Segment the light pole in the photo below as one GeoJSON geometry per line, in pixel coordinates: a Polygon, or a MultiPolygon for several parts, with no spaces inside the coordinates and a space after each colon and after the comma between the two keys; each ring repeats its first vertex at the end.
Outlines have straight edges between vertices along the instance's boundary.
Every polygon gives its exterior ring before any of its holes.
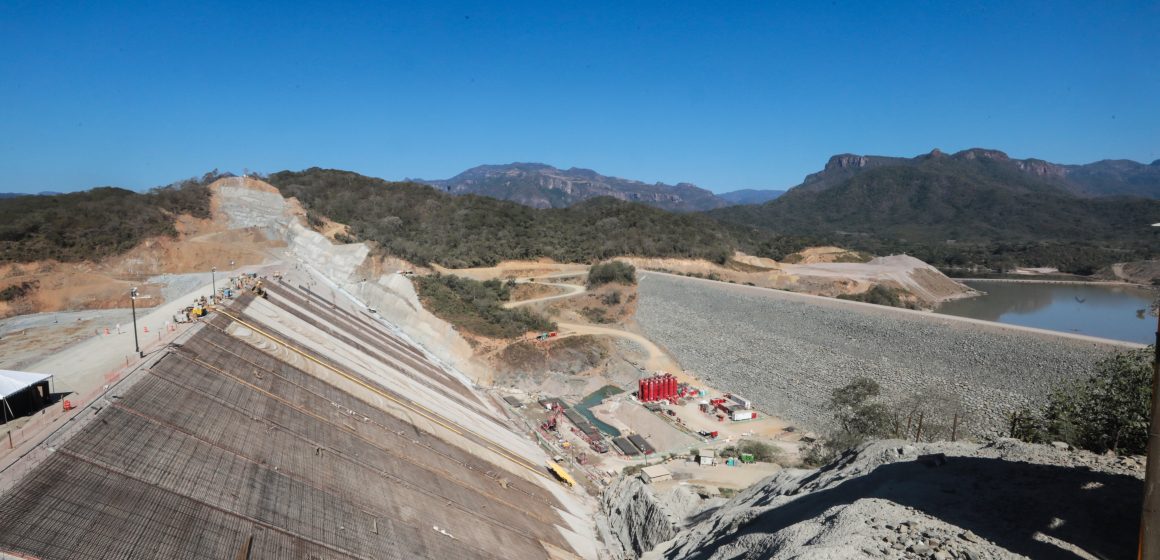
{"type": "Polygon", "coordinates": [[[135,310],[135,302],[138,296],[138,289],[135,287],[131,287],[130,292],[133,322],[133,328],[135,345],[135,349],[139,357],[144,358],[143,354],[140,349],[137,330],[137,324],[135,310]]]}
{"type": "Polygon", "coordinates": [[[216,281],[215,277],[216,271],[216,267],[211,267],[211,285],[212,289],[211,300],[211,304],[216,304],[216,281]]]}
{"type": "MultiPolygon", "coordinates": [[[[1154,307],[1153,311],[1157,313],[1157,327],[1154,350],[1151,409],[1146,456],[1146,464],[1144,494],[1140,528],[1140,538],[1137,558],[1143,559],[1160,557],[1160,487],[1160,424],[1160,372],[1160,308],[1154,307]]],[[[1152,225],[1152,227],[1160,227],[1160,222],[1152,225]]]]}

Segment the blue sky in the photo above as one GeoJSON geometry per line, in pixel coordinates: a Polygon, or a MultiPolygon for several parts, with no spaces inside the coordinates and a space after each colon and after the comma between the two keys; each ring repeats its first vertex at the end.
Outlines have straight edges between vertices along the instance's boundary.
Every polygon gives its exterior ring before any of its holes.
{"type": "Polygon", "coordinates": [[[1121,157],[1150,163],[1160,154],[1160,2],[755,3],[667,2],[447,2],[434,6],[372,2],[0,2],[0,191],[76,190],[105,184],[143,189],[214,169],[271,171],[319,166],[347,169],[391,179],[407,177],[444,178],[477,164],[534,161],[648,181],[688,181],[713,190],[790,187],[840,152],[912,156],[937,147],[947,152],[978,146],[1069,164],[1121,157]]]}

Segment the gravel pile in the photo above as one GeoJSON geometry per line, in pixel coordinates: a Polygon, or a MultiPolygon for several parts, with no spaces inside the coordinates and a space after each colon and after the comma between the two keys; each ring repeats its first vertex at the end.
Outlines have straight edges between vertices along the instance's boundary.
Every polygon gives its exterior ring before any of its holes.
{"type": "MultiPolygon", "coordinates": [[[[959,443],[913,444],[897,440],[868,443],[820,470],[782,470],[706,513],[689,518],[675,537],[642,556],[651,560],[677,558],[714,559],[890,558],[894,559],[975,560],[998,558],[1126,558],[1134,555],[1143,487],[1143,466],[1140,458],[1115,458],[1002,439],[983,444],[959,443]]],[[[645,532],[653,526],[643,520],[624,517],[645,532]]]]}
{"type": "Polygon", "coordinates": [[[1087,378],[1097,360],[1117,347],[1113,345],[969,322],[941,316],[797,295],[791,293],[650,273],[640,282],[637,320],[646,335],[671,353],[680,363],[716,388],[750,398],[758,408],[813,429],[824,428],[830,420],[826,407],[832,390],[862,375],[879,381],[887,398],[896,404],[917,394],[941,394],[953,399],[944,408],[961,407],[966,413],[962,429],[977,432],[1003,432],[1012,411],[1047,394],[1063,380],[1087,378]]]}

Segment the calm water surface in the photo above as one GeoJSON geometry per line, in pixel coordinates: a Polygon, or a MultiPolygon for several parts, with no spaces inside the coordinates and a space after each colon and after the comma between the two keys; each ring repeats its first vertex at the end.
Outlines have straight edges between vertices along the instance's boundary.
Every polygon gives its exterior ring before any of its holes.
{"type": "Polygon", "coordinates": [[[1004,323],[1148,344],[1155,340],[1156,318],[1140,311],[1148,309],[1157,293],[1145,288],[1127,286],[997,282],[963,282],[969,286],[987,294],[979,297],[949,302],[937,308],[936,313],[953,315],[1004,323]]]}
{"type": "Polygon", "coordinates": [[[621,435],[620,431],[614,427],[600,420],[591,412],[590,408],[598,405],[607,397],[624,392],[620,388],[611,385],[607,385],[587,396],[580,403],[574,407],[576,411],[589,420],[592,424],[605,433],[613,437],[617,437],[621,435]]]}

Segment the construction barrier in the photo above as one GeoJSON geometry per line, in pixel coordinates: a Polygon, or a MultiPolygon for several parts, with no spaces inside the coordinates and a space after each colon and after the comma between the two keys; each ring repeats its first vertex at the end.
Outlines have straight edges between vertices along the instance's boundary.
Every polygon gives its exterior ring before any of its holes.
{"type": "MultiPolygon", "coordinates": [[[[77,409],[81,403],[91,403],[96,401],[111,387],[117,383],[130,371],[138,365],[127,354],[124,366],[110,371],[104,374],[105,384],[97,387],[84,394],[73,394],[70,398],[63,401],[61,408],[47,407],[30,416],[11,421],[24,421],[23,425],[8,432],[6,445],[0,445],[0,471],[6,468],[18,457],[10,451],[28,442],[40,439],[53,429],[62,426],[60,421],[66,418],[71,411],[77,409]]],[[[164,340],[142,347],[142,352],[150,352],[162,347],[178,335],[176,333],[164,340]]],[[[7,425],[0,425],[1,430],[7,425]]]]}

